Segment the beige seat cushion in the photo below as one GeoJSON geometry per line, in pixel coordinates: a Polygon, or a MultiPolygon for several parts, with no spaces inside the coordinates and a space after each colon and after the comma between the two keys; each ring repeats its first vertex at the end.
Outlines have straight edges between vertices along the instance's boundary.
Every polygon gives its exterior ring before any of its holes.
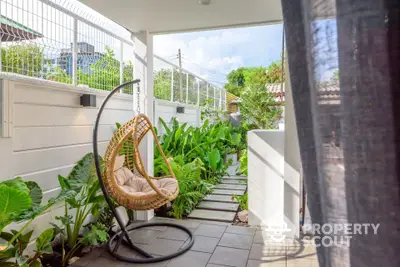
{"type": "MultiPolygon", "coordinates": [[[[153,188],[149,184],[145,178],[135,175],[132,171],[127,168],[123,166],[125,158],[124,156],[117,156],[115,161],[114,170],[114,174],[116,178],[117,182],[126,192],[140,196],[150,194],[154,194],[155,192],[153,188]]],[[[158,180],[153,180],[153,184],[163,193],[168,195],[175,193],[178,188],[178,184],[176,179],[172,178],[166,178],[158,180]]]]}

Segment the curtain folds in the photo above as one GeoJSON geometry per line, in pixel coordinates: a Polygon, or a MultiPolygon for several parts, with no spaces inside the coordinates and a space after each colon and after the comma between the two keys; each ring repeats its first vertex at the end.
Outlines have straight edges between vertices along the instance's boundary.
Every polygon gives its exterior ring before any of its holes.
{"type": "Polygon", "coordinates": [[[289,68],[298,133],[301,157],[310,214],[314,224],[380,224],[376,235],[371,232],[351,235],[350,246],[321,246],[317,249],[320,266],[400,266],[400,85],[400,0],[298,0],[282,0],[289,68]]]}

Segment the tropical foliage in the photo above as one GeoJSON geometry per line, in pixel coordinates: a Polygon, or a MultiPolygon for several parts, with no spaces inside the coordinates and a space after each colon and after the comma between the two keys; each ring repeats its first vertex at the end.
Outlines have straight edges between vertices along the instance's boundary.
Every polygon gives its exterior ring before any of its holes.
{"type": "Polygon", "coordinates": [[[248,194],[246,191],[246,193],[240,196],[238,195],[233,195],[232,199],[237,200],[239,204],[240,209],[243,210],[248,210],[248,194]]]}
{"type": "Polygon", "coordinates": [[[265,88],[265,84],[254,84],[248,87],[242,92],[241,101],[239,104],[240,109],[240,113],[244,121],[254,125],[254,128],[263,129],[272,129],[277,128],[277,122],[282,118],[282,114],[283,110],[282,106],[277,103],[275,95],[271,93],[265,88]]]}
{"type": "Polygon", "coordinates": [[[104,196],[99,192],[100,186],[96,175],[93,154],[89,153],[80,160],[72,170],[68,177],[63,177],[59,175],[58,179],[62,190],[59,197],[63,197],[64,201],[64,215],[55,218],[61,223],[57,224],[53,224],[56,233],[59,237],[61,241],[62,251],[62,266],[67,266],[69,261],[80,248],[85,245],[95,245],[104,242],[108,239],[108,233],[103,229],[99,229],[96,225],[92,225],[90,229],[84,228],[84,224],[90,215],[97,216],[104,203],[104,196]],[[83,236],[80,231],[83,227],[84,229],[83,236]]]}
{"type": "Polygon", "coordinates": [[[200,159],[193,160],[195,161],[186,164],[182,157],[179,156],[174,159],[170,159],[170,163],[176,177],[178,181],[180,192],[178,196],[174,201],[173,205],[173,209],[171,213],[175,218],[181,218],[185,215],[189,214],[195,207],[198,203],[200,199],[204,198],[206,194],[210,193],[213,189],[213,185],[205,180],[201,180],[201,172],[204,167],[203,161],[202,163],[200,159]]]}
{"type": "Polygon", "coordinates": [[[246,176],[248,176],[248,154],[247,149],[244,149],[240,158],[240,174],[242,174],[246,176]]]}
{"type": "Polygon", "coordinates": [[[50,208],[57,200],[53,199],[44,205],[41,204],[43,196],[42,191],[37,183],[24,181],[19,177],[5,181],[0,183],[0,238],[7,243],[0,245],[0,266],[22,266],[26,267],[31,266],[41,266],[41,257],[47,253],[52,253],[52,247],[48,244],[53,237],[53,230],[49,229],[42,232],[36,240],[36,249],[34,254],[30,256],[25,255],[25,250],[30,242],[34,230],[27,231],[27,229],[34,219],[50,208]],[[22,222],[22,227],[18,230],[3,231],[14,222],[22,222]]]}
{"type": "MultiPolygon", "coordinates": [[[[179,183],[180,193],[178,197],[173,203],[173,209],[172,214],[177,218],[187,215],[197,204],[199,200],[212,189],[212,185],[218,183],[227,170],[229,164],[223,161],[226,155],[235,151],[239,151],[242,145],[241,134],[228,122],[220,120],[213,124],[206,120],[201,127],[197,127],[189,126],[185,123],[181,124],[174,118],[168,127],[166,122],[160,119],[162,126],[162,133],[159,137],[163,151],[169,159],[179,183]]],[[[157,149],[155,149],[154,171],[156,176],[160,176],[168,174],[164,161],[157,149]]]]}
{"type": "Polygon", "coordinates": [[[43,255],[53,253],[54,245],[58,243],[61,247],[61,265],[66,266],[78,250],[91,245],[95,245],[105,242],[108,238],[108,232],[111,222],[109,214],[106,209],[103,195],[99,193],[99,183],[95,171],[93,154],[89,153],[79,161],[67,177],[59,176],[58,180],[62,190],[58,196],[49,200],[47,204],[42,204],[43,193],[37,183],[30,181],[25,181],[18,177],[14,179],[5,181],[0,183],[0,240],[7,242],[0,245],[0,266],[42,267],[43,255]],[[42,232],[35,241],[35,252],[29,256],[24,252],[31,241],[33,230],[27,230],[36,217],[42,214],[58,202],[64,202],[64,208],[65,214],[56,218],[60,223],[52,223],[53,227],[42,232]],[[4,230],[12,227],[11,223],[18,223],[22,226],[17,230],[4,230]],[[97,217],[101,211],[104,215],[98,220],[90,222],[90,217],[97,217]]]}

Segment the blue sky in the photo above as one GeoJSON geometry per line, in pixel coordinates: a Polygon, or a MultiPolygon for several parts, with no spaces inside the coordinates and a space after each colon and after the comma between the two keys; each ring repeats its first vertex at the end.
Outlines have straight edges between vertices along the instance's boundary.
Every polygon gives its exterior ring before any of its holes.
{"type": "MultiPolygon", "coordinates": [[[[154,49],[155,53],[177,64],[177,52],[180,47],[183,57],[183,67],[194,73],[220,85],[224,84],[226,80],[226,74],[239,67],[260,66],[267,66],[281,57],[282,37],[282,24],[276,24],[274,25],[262,26],[198,32],[185,33],[154,36],[154,49]]],[[[315,72],[317,80],[329,80],[338,64],[337,45],[336,21],[332,19],[314,21],[313,27],[313,37],[317,44],[314,48],[315,56],[315,72]]]]}
{"type": "Polygon", "coordinates": [[[273,25],[208,31],[184,33],[165,35],[159,35],[154,37],[154,49],[155,53],[177,64],[176,56],[179,48],[181,49],[183,58],[183,67],[191,71],[216,83],[224,83],[226,74],[232,70],[242,66],[266,66],[281,58],[282,24],[273,25]]]}

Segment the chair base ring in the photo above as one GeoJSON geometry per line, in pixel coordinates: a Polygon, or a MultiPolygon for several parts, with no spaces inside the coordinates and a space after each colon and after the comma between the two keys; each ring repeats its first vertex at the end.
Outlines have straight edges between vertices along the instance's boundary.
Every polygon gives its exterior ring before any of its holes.
{"type": "Polygon", "coordinates": [[[159,262],[171,259],[183,254],[189,250],[193,246],[194,242],[194,237],[191,231],[187,228],[183,226],[171,223],[166,223],[160,222],[158,223],[146,223],[132,226],[128,226],[126,230],[121,230],[115,234],[109,239],[108,246],[108,250],[111,255],[115,258],[121,261],[132,263],[152,263],[159,262]],[[127,233],[133,232],[134,230],[153,226],[166,226],[180,229],[188,234],[190,240],[184,247],[177,251],[173,253],[168,255],[160,256],[155,257],[144,251],[133,244],[127,241],[123,236],[127,233]],[[118,249],[122,242],[129,247],[133,251],[133,256],[131,257],[124,255],[118,254],[118,249]],[[142,258],[134,258],[137,252],[145,257],[142,258]]]}

